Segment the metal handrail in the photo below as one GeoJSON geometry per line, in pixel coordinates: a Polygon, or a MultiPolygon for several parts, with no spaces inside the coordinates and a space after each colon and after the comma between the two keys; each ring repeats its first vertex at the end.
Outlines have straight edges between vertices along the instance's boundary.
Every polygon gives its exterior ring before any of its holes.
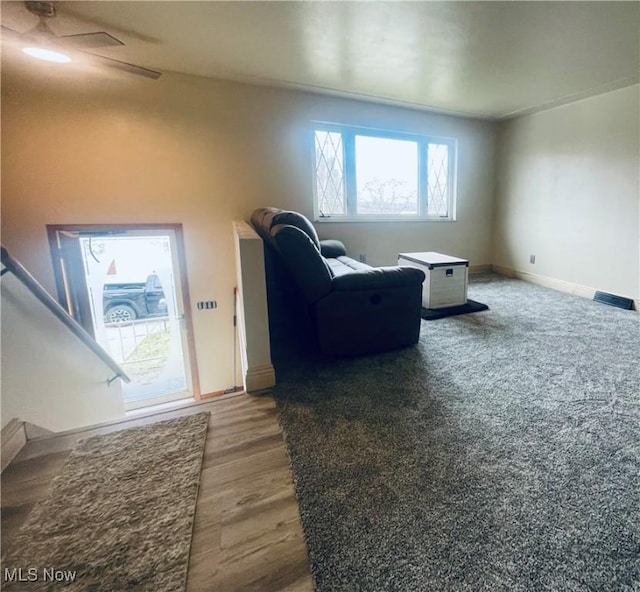
{"type": "Polygon", "coordinates": [[[132,380],[126,373],[110,356],[85,330],[38,282],[17,260],[10,255],[5,247],[1,247],[1,261],[4,266],[0,275],[10,272],[29,289],[31,293],[97,356],[105,364],[115,373],[114,377],[106,381],[110,383],[119,378],[128,383],[132,380]]]}

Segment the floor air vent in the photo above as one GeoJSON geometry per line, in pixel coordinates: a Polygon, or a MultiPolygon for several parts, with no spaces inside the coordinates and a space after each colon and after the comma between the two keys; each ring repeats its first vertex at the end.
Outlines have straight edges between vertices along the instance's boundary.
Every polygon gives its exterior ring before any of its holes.
{"type": "Polygon", "coordinates": [[[594,297],[594,301],[620,308],[628,310],[633,310],[633,300],[629,298],[618,296],[604,292],[596,291],[594,297]]]}

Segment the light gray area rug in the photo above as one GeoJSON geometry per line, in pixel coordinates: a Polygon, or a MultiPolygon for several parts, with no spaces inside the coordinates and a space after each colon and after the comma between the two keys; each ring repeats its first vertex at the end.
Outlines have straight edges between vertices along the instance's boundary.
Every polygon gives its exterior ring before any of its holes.
{"type": "Polygon", "coordinates": [[[3,560],[3,589],[24,591],[38,590],[179,592],[185,590],[193,523],[209,414],[201,413],[83,440],[71,453],[59,476],[54,479],[44,500],[33,509],[3,560]]]}
{"type": "Polygon", "coordinates": [[[488,274],[470,285],[470,297],[490,305],[489,311],[423,323],[418,347],[350,360],[299,360],[280,368],[280,382],[276,390],[317,591],[437,591],[561,591],[640,591],[640,317],[637,312],[625,311],[511,279],[488,274]]]}

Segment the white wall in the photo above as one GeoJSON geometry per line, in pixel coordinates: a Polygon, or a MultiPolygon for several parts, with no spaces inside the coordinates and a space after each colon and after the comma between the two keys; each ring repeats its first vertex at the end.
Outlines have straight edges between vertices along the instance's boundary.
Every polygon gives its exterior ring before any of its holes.
{"type": "Polygon", "coordinates": [[[3,427],[14,417],[52,431],[62,431],[122,418],[125,413],[120,383],[118,379],[109,386],[106,382],[115,374],[47,309],[12,275],[8,273],[2,277],[1,335],[2,339],[2,370],[1,383],[2,395],[1,422],[3,427]]]}
{"type": "Polygon", "coordinates": [[[639,86],[638,85],[503,123],[499,132],[498,167],[493,263],[518,271],[532,273],[637,299],[640,295],[640,173],[639,86]],[[530,254],[536,254],[535,265],[529,263],[530,254]]]}
{"type": "Polygon", "coordinates": [[[248,392],[255,392],[273,387],[276,383],[275,371],[271,359],[268,313],[263,241],[257,233],[247,222],[238,221],[234,223],[234,237],[236,257],[238,300],[237,309],[237,323],[242,371],[243,387],[248,392]]]}
{"type": "Polygon", "coordinates": [[[44,225],[82,223],[179,223],[183,224],[197,357],[202,393],[233,387],[233,290],[236,282],[232,220],[247,219],[254,208],[271,205],[312,214],[311,147],[311,119],[454,137],[459,140],[458,221],[454,223],[433,222],[322,224],[317,227],[322,238],[342,238],[352,254],[366,253],[371,264],[394,264],[399,251],[439,250],[470,259],[472,264],[491,263],[491,216],[494,170],[494,124],[357,101],[168,73],[156,82],[129,76],[73,78],[48,65],[35,80],[27,80],[22,72],[2,71],[2,237],[4,245],[54,294],[54,280],[44,225]],[[196,311],[195,301],[217,299],[219,307],[212,311],[196,311]]]}

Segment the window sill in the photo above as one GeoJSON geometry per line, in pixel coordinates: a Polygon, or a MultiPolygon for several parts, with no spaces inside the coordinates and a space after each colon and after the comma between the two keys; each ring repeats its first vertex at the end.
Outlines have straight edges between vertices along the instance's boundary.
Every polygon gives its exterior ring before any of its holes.
{"type": "Polygon", "coordinates": [[[319,217],[314,217],[314,222],[321,223],[338,223],[342,222],[351,223],[355,222],[359,223],[392,222],[404,223],[409,222],[433,222],[437,223],[448,222],[456,222],[456,220],[451,218],[433,218],[410,216],[412,217],[386,217],[382,216],[378,217],[330,217],[319,217]]]}

